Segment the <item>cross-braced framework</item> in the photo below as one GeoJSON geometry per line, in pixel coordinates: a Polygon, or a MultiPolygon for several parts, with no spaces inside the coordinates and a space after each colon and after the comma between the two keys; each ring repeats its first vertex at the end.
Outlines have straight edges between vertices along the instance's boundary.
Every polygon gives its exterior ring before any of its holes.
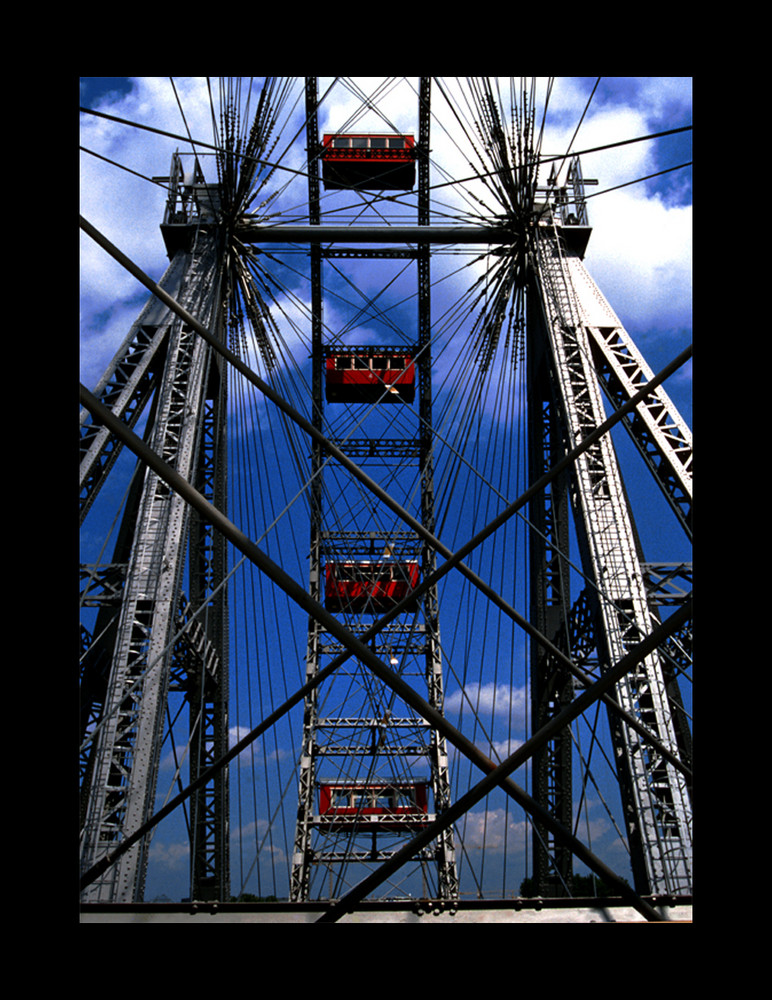
{"type": "Polygon", "coordinates": [[[662,145],[689,131],[683,122],[603,142],[575,142],[591,122],[597,80],[572,127],[550,121],[580,80],[227,78],[168,82],[182,125],[152,123],[93,107],[84,114],[84,145],[103,143],[102,128],[152,135],[152,155],[169,142],[161,229],[169,264],[158,283],[99,218],[81,219],[89,243],[152,293],[93,390],[83,388],[81,488],[84,545],[81,674],[82,891],[84,903],[139,902],[158,887],[164,847],[184,842],[190,899],[227,901],[244,895],[320,903],[331,921],[362,901],[428,899],[445,908],[466,900],[613,894],[654,919],[649,897],[691,895],[690,582],[691,434],[668,390],[690,353],[681,349],[655,373],[591,277],[586,159],[605,188],[641,179],[603,175],[603,151],[662,145]],[[651,505],[669,547],[648,556],[651,505]],[[633,486],[623,466],[636,459],[633,486]]]}

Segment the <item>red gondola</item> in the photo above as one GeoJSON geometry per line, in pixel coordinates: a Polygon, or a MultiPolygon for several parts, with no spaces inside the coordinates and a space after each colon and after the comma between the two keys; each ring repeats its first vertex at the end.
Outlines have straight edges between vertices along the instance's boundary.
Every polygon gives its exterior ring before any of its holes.
{"type": "Polygon", "coordinates": [[[419,582],[419,563],[414,561],[387,563],[363,561],[328,562],[325,567],[325,607],[332,612],[380,613],[391,608],[410,594],[419,582]]]}
{"type": "Polygon", "coordinates": [[[399,831],[407,826],[413,829],[426,827],[429,823],[427,786],[426,782],[374,783],[320,783],[319,800],[320,821],[356,823],[358,830],[372,831],[379,830],[399,831]]]}
{"type": "Polygon", "coordinates": [[[411,190],[415,182],[415,143],[413,135],[389,134],[324,134],[321,154],[323,183],[327,189],[411,190]]]}
{"type": "Polygon", "coordinates": [[[411,404],[414,400],[416,378],[415,365],[410,354],[392,350],[385,350],[380,353],[337,352],[327,357],[325,373],[326,381],[326,398],[328,402],[356,403],[395,402],[403,401],[411,404]]]}

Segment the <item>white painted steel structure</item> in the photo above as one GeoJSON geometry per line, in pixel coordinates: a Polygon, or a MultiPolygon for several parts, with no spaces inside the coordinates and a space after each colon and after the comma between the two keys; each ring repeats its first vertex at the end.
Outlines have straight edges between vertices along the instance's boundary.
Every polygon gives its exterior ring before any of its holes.
{"type": "MultiPolygon", "coordinates": [[[[638,548],[613,444],[607,435],[578,459],[575,465],[573,503],[583,528],[588,573],[595,583],[605,665],[616,663],[630,647],[653,628],[638,548]]],[[[565,250],[557,233],[546,225],[538,241],[538,275],[570,447],[574,447],[606,418],[591,348],[592,340],[604,349],[611,341],[631,349],[631,341],[577,256],[565,250]]],[[[633,800],[626,803],[629,836],[640,838],[650,884],[665,892],[686,893],[691,891],[692,834],[690,797],[683,777],[622,723],[617,723],[617,766],[628,770],[633,800]]],[[[619,702],[676,755],[678,748],[658,654],[652,654],[618,685],[619,702]]],[[[641,408],[659,450],[678,474],[680,489],[691,499],[691,434],[659,389],[650,404],[641,408]],[[669,424],[678,434],[661,432],[669,424]]],[[[640,390],[652,376],[639,358],[635,375],[626,384],[640,390]]],[[[617,356],[609,350],[604,354],[618,373],[617,356]]]]}

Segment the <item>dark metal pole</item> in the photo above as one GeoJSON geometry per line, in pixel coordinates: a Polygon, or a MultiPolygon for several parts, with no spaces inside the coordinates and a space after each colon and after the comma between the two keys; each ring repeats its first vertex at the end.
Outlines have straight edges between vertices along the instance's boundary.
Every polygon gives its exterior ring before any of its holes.
{"type": "MultiPolygon", "coordinates": [[[[384,490],[323,435],[320,430],[298,412],[269,385],[258,376],[237,356],[87,221],[81,217],[80,223],[85,232],[198,333],[231,365],[274,403],[303,430],[323,446],[327,452],[426,541],[477,585],[484,584],[469,568],[461,565],[462,558],[528,503],[531,498],[609,430],[692,356],[692,346],[688,347],[600,425],[589,434],[566,456],[503,511],[460,550],[454,553],[405,510],[384,490]]],[[[557,649],[550,648],[551,654],[563,656],[557,649]]]]}
{"type": "Polygon", "coordinates": [[[402,679],[386,666],[372,651],[370,647],[354,636],[281,567],[272,560],[228,518],[214,507],[189,483],[102,404],[82,385],[80,391],[81,401],[97,419],[123,440],[132,451],[207,520],[304,610],[315,618],[359,659],[366,663],[372,670],[435,727],[453,731],[445,733],[457,747],[486,772],[495,766],[476,746],[453,727],[402,679]]]}

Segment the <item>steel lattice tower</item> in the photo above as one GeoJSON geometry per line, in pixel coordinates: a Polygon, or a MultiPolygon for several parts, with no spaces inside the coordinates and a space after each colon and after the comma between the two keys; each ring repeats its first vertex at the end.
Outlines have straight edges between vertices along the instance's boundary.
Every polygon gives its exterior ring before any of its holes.
{"type": "MultiPolygon", "coordinates": [[[[416,828],[416,816],[405,815],[377,824],[370,810],[321,816],[317,806],[320,785],[353,803],[389,801],[415,787],[416,772],[431,789],[432,811],[440,815],[450,804],[447,756],[444,738],[381,686],[374,687],[366,665],[360,664],[345,673],[345,685],[366,692],[361,700],[353,692],[336,715],[328,715],[318,707],[323,693],[329,705],[335,696],[316,689],[306,702],[297,827],[291,898],[298,901],[310,898],[313,871],[317,873],[316,894],[328,891],[325,874],[341,864],[383,862],[416,828]]],[[[418,423],[410,437],[357,436],[334,442],[366,468],[374,464],[392,490],[414,469],[420,486],[417,515],[428,531],[434,531],[432,479],[430,291],[428,246],[419,244],[416,249],[352,249],[314,246],[312,250],[314,411],[320,431],[326,431],[322,372],[328,357],[368,358],[375,351],[389,355],[387,346],[338,347],[326,345],[321,271],[323,258],[357,257],[374,260],[415,259],[418,289],[415,345],[411,352],[418,360],[418,423]]],[[[386,525],[382,513],[367,511],[365,520],[347,522],[347,510],[325,510],[323,482],[324,457],[318,445],[313,453],[315,470],[311,533],[311,594],[323,602],[322,584],[326,568],[358,563],[365,573],[371,565],[401,573],[408,560],[419,561],[424,578],[434,570],[433,552],[415,533],[386,525]]],[[[373,651],[400,666],[400,676],[417,676],[430,705],[441,711],[443,690],[436,588],[429,589],[421,600],[420,613],[403,613],[372,637],[373,651]]],[[[422,78],[419,98],[418,225],[428,225],[429,80],[422,78]]],[[[432,894],[442,899],[454,899],[458,890],[452,837],[446,832],[422,859],[436,869],[432,894]]],[[[306,87],[311,221],[320,224],[316,80],[308,79],[306,87]]],[[[309,624],[307,668],[310,679],[342,649],[313,618],[309,624]]],[[[339,608],[349,630],[363,636],[384,609],[371,601],[358,609],[339,608]]],[[[385,386],[374,408],[389,394],[385,386]]]]}
{"type": "MultiPolygon", "coordinates": [[[[536,515],[547,530],[536,548],[554,544],[554,559],[542,550],[532,564],[535,575],[535,616],[556,644],[567,642],[572,655],[589,639],[583,629],[592,631],[602,662],[613,663],[653,628],[654,614],[636,534],[613,448],[607,438],[588,449],[575,465],[568,488],[590,587],[582,596],[573,615],[561,616],[561,610],[570,606],[560,582],[560,534],[565,538],[566,490],[557,483],[552,494],[542,494],[536,515]],[[582,627],[574,624],[580,610],[587,616],[582,627]]],[[[627,334],[557,225],[552,219],[537,243],[538,293],[542,323],[533,322],[548,343],[553,367],[545,376],[545,435],[553,461],[561,448],[571,449],[604,420],[600,385],[613,382],[618,399],[628,399],[654,377],[627,334]]],[[[652,752],[635,730],[612,714],[612,726],[636,884],[652,891],[691,892],[691,804],[687,780],[660,752],[652,752]]],[[[662,388],[658,388],[638,411],[638,424],[633,430],[641,450],[659,459],[654,467],[661,487],[687,527],[691,524],[691,435],[662,388]]],[[[642,723],[676,759],[680,754],[677,708],[669,701],[666,665],[655,652],[641,662],[617,688],[617,700],[631,717],[642,723]]],[[[537,655],[534,676],[534,716],[544,719],[571,695],[570,676],[557,664],[537,655]]],[[[537,762],[537,778],[557,812],[571,809],[565,800],[567,756],[562,737],[537,762]]],[[[534,851],[540,885],[549,885],[544,838],[537,837],[534,851]]]]}
{"type": "MultiPolygon", "coordinates": [[[[134,479],[111,563],[83,569],[85,603],[101,607],[93,635],[87,636],[81,670],[81,734],[97,727],[82,759],[82,866],[88,870],[152,815],[169,690],[184,692],[190,708],[190,768],[194,780],[227,750],[228,675],[227,660],[227,603],[223,588],[224,540],[157,475],[139,467],[134,479]],[[186,551],[189,559],[187,595],[182,588],[186,551]]],[[[149,397],[155,400],[148,434],[150,447],[221,510],[225,504],[224,438],[226,390],[219,359],[192,329],[170,309],[151,299],[98,388],[95,396],[120,420],[131,428],[149,397]]],[[[218,231],[189,225],[190,206],[176,205],[181,178],[179,160],[174,160],[168,218],[173,224],[172,262],[160,285],[168,294],[214,330],[222,328],[218,231]]],[[[191,800],[192,885],[197,898],[227,898],[228,777],[222,772],[206,782],[191,800]]],[[[81,439],[81,517],[85,514],[120,452],[120,441],[83,411],[81,439]]],[[[143,898],[147,861],[144,842],[126,854],[88,889],[88,901],[130,901],[143,898]]]]}
{"type": "Polygon", "coordinates": [[[272,400],[270,388],[227,348],[240,321],[234,290],[244,276],[234,258],[289,243],[303,247],[310,263],[310,419],[278,399],[282,412],[308,436],[309,581],[291,583],[248,543],[241,549],[307,612],[303,713],[295,785],[298,797],[289,883],[290,901],[346,898],[365,869],[387,883],[400,848],[429,830],[413,857],[419,893],[445,901],[459,898],[458,851],[448,745],[486,773],[494,766],[443,714],[445,691],[438,581],[455,570],[530,635],[531,731],[545,735],[532,747],[531,797],[502,772],[496,783],[533,816],[533,877],[542,896],[570,894],[575,854],[571,732],[559,723],[604,676],[617,678],[604,694],[636,894],[691,894],[691,741],[675,678],[691,632],[685,607],[674,626],[661,627],[669,575],[689,571],[646,563],[608,427],[604,397],[631,437],[684,532],[691,538],[691,433],[582,262],[590,235],[579,158],[570,158],[567,183],[540,186],[529,117],[524,108],[516,147],[492,110],[484,131],[501,186],[501,216],[486,223],[437,225],[430,206],[432,83],[427,77],[417,83],[416,220],[389,226],[329,224],[323,210],[317,80],[304,81],[308,219],[273,224],[245,211],[249,169],[268,149],[259,106],[248,144],[224,140],[216,183],[207,182],[198,162],[191,176],[174,155],[163,226],[170,266],[93,394],[85,393],[81,429],[81,505],[84,518],[120,456],[143,415],[149,422],[110,561],[82,568],[84,604],[98,609],[94,627],[84,632],[81,659],[81,780],[83,901],[125,902],[143,899],[149,837],[120,853],[125,839],[152,822],[163,732],[172,693],[182,693],[190,711],[191,898],[225,901],[230,895],[228,747],[230,638],[226,546],[242,544],[227,517],[227,370],[235,366],[272,400]],[[504,513],[527,510],[529,598],[527,621],[436,536],[432,257],[437,245],[486,246],[503,274],[492,306],[486,306],[480,358],[495,352],[510,301],[526,363],[529,490],[504,513]],[[328,322],[325,274],[342,261],[365,261],[374,268],[406,263],[416,276],[412,326],[400,326],[393,343],[356,341],[328,322]],[[415,400],[375,398],[359,409],[328,395],[324,375],[336,361],[403,354],[415,365],[415,400]],[[330,580],[387,570],[406,596],[390,602],[330,605],[330,580]],[[572,595],[569,549],[575,537],[586,586],[572,595]],[[186,484],[226,517],[216,521],[186,490],[186,484]]]}

